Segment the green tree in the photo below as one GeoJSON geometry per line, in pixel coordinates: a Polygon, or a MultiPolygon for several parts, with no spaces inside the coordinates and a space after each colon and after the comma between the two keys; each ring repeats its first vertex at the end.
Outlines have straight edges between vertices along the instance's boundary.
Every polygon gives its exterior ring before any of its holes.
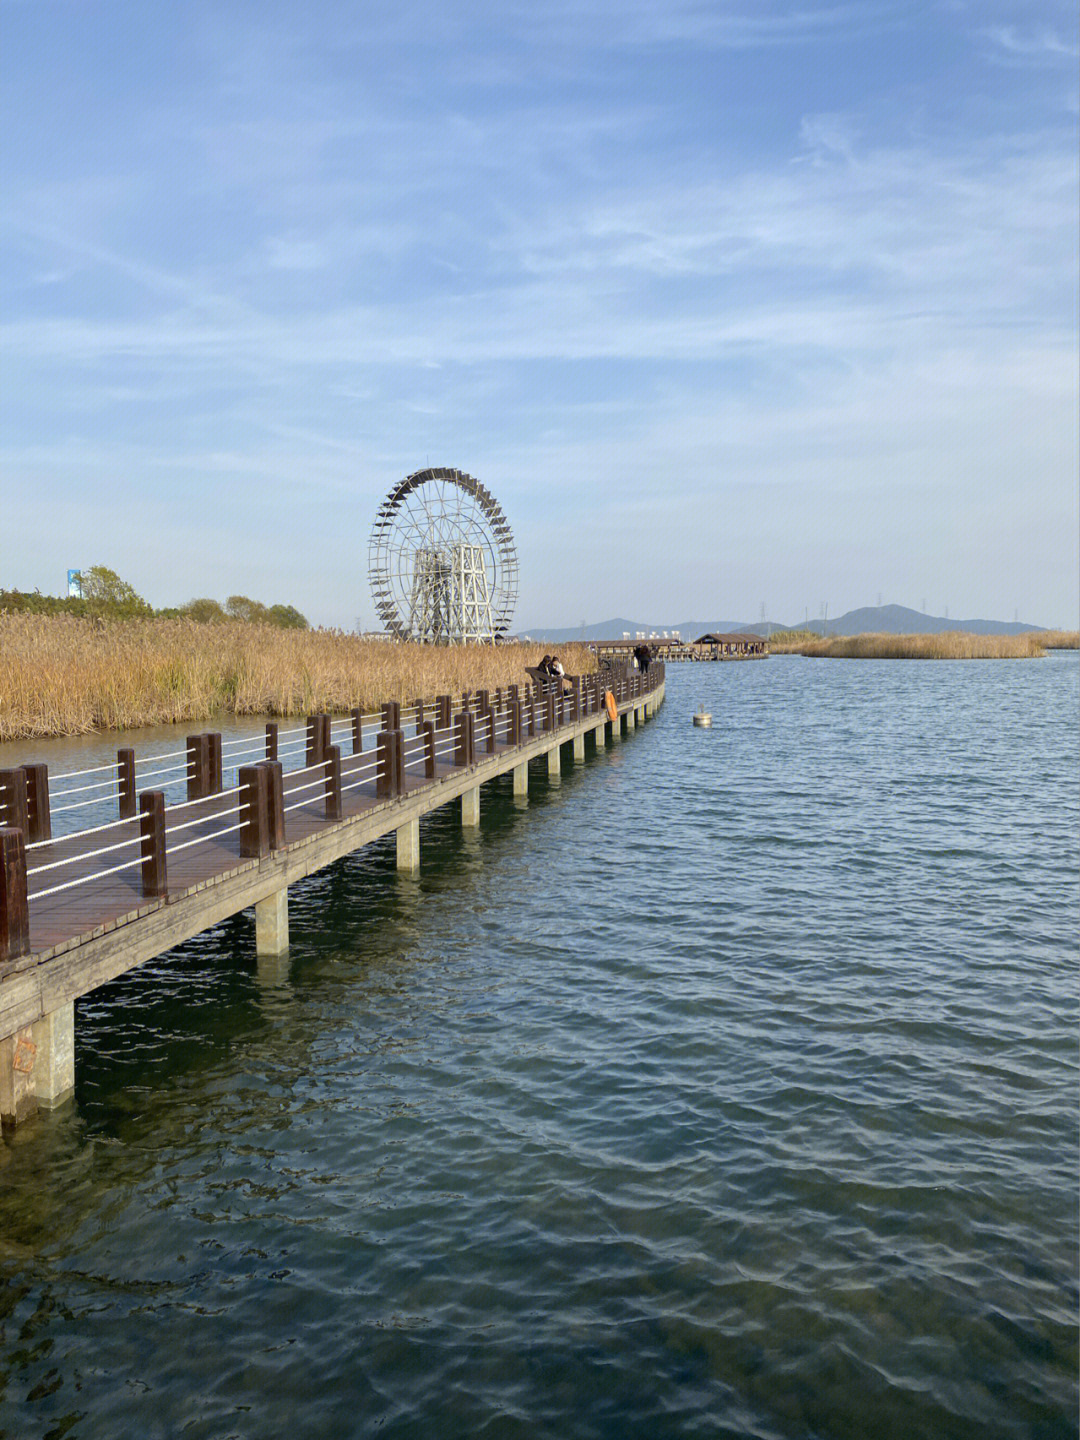
{"type": "Polygon", "coordinates": [[[226,614],[231,618],[250,623],[267,623],[267,610],[264,605],[243,595],[232,595],[227,598],[225,605],[226,614]]]}
{"type": "Polygon", "coordinates": [[[294,607],[290,605],[275,604],[269,607],[267,618],[270,623],[280,628],[308,629],[307,619],[294,607]]]}
{"type": "Polygon", "coordinates": [[[210,597],[199,597],[191,600],[181,607],[180,614],[199,623],[215,623],[224,621],[227,617],[220,603],[210,597]]]}
{"type": "Polygon", "coordinates": [[[79,573],[82,597],[92,613],[122,616],[148,616],[153,613],[151,607],[134,589],[128,582],[124,581],[112,570],[99,564],[79,573]]]}

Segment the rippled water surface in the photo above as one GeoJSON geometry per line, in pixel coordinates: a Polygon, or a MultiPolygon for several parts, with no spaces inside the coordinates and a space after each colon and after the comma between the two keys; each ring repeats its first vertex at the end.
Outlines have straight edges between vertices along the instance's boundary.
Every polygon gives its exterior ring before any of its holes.
{"type": "Polygon", "coordinates": [[[76,1102],[9,1134],[0,1150],[0,1431],[18,1437],[651,1437],[1057,1437],[1077,1434],[1077,656],[1029,662],[847,662],[776,658],[764,663],[670,667],[666,706],[644,730],[550,784],[537,766],[527,807],[501,781],[484,788],[480,834],[462,833],[454,806],[424,822],[422,874],[402,879],[384,842],[307,881],[292,893],[289,961],[257,964],[247,914],[78,1002],[76,1102]],[[699,702],[714,713],[711,731],[690,726],[699,702]]]}

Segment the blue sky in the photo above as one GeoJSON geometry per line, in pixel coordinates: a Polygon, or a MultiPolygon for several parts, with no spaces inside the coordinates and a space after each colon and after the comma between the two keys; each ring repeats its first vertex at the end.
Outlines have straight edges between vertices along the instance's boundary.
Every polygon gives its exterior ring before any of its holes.
{"type": "Polygon", "coordinates": [[[317,624],[373,623],[366,550],[375,510],[397,479],[429,464],[461,467],[493,490],[513,526],[521,561],[520,628],[628,615],[659,626],[693,618],[794,620],[884,600],[942,613],[1078,625],[1077,363],[1077,23],[1072,3],[696,3],[692,0],[502,0],[471,4],[96,3],[90,0],[0,0],[3,83],[0,392],[3,515],[0,584],[60,593],[69,566],[109,564],[158,606],[237,592],[298,605],[317,624]]]}

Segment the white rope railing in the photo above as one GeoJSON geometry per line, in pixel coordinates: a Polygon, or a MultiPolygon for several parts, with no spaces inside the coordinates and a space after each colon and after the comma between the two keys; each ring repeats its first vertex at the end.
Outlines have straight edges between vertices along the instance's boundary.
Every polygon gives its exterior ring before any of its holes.
{"type": "Polygon", "coordinates": [[[136,766],[149,763],[155,763],[162,760],[180,757],[186,757],[188,752],[186,746],[184,749],[173,752],[152,753],[141,758],[136,757],[135,762],[136,766]]]}
{"type": "MultiPolygon", "coordinates": [[[[240,822],[208,835],[199,836],[175,846],[166,846],[166,855],[173,854],[198,844],[202,844],[220,838],[225,835],[233,833],[241,829],[246,822],[240,822]]],[[[173,827],[178,829],[183,827],[173,827]]]]}
{"type": "Polygon", "coordinates": [[[175,774],[178,781],[191,776],[195,773],[195,767],[191,765],[185,766],[175,765],[152,771],[146,772],[138,777],[141,783],[149,779],[168,774],[175,774]]]}
{"type": "Polygon", "coordinates": [[[252,809],[250,803],[239,807],[234,811],[231,807],[227,810],[218,811],[211,815],[199,816],[176,825],[167,825],[166,830],[169,834],[192,828],[193,826],[208,824],[236,813],[243,814],[252,809]]]}
{"type": "Polygon", "coordinates": [[[170,807],[170,813],[174,814],[180,811],[196,805],[219,801],[230,796],[240,794],[244,787],[237,786],[227,790],[216,791],[208,795],[177,803],[170,807]]]}
{"type": "Polygon", "coordinates": [[[69,881],[32,894],[27,895],[27,901],[40,899],[92,881],[96,881],[144,863],[141,857],[134,860],[69,881]]]}
{"type": "Polygon", "coordinates": [[[28,877],[102,855],[110,853],[141,841],[141,835],[136,835],[111,845],[100,847],[95,850],[87,852],[81,852],[27,870],[28,877]]]}
{"type": "Polygon", "coordinates": [[[97,805],[102,803],[107,797],[101,796],[75,802],[70,805],[64,806],[50,807],[50,814],[55,815],[64,813],[91,805],[97,805]]]}
{"type": "Polygon", "coordinates": [[[305,785],[295,786],[283,791],[283,798],[297,794],[316,788],[321,788],[325,790],[326,784],[325,777],[321,777],[305,785]]]}
{"type": "Polygon", "coordinates": [[[47,845],[60,844],[70,840],[78,840],[85,836],[101,832],[122,825],[138,824],[137,817],[129,817],[112,821],[99,826],[75,832],[70,835],[63,835],[28,843],[25,847],[26,852],[47,845]]]}
{"type": "Polygon", "coordinates": [[[67,772],[49,777],[53,782],[70,778],[79,778],[87,774],[100,773],[107,770],[114,770],[118,768],[119,762],[111,762],[105,765],[94,767],[89,767],[83,770],[72,772],[67,772]]]}
{"type": "Polygon", "coordinates": [[[66,788],[60,795],[59,798],[67,798],[68,796],[86,792],[92,790],[98,790],[111,788],[115,782],[111,779],[93,782],[87,785],[66,788]]]}

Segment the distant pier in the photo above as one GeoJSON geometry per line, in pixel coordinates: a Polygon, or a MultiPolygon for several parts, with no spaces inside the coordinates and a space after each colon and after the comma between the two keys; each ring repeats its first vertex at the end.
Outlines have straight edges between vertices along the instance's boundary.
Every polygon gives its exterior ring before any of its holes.
{"type": "Polygon", "coordinates": [[[630,660],[638,647],[645,646],[656,659],[665,662],[711,662],[767,658],[769,654],[768,639],[755,634],[743,632],[720,634],[711,632],[689,643],[680,639],[648,637],[626,638],[610,641],[589,642],[589,646],[600,658],[621,661],[630,660]]]}

